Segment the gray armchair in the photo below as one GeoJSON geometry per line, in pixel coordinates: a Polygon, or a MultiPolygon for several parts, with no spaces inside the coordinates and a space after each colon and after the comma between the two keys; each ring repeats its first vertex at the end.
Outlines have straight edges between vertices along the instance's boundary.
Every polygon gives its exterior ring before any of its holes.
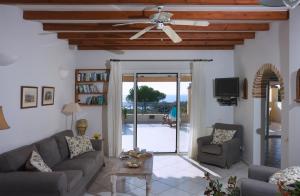
{"type": "Polygon", "coordinates": [[[264,166],[250,166],[248,172],[248,179],[246,178],[241,179],[238,181],[238,185],[240,189],[241,196],[267,196],[276,195],[278,194],[278,190],[277,185],[268,183],[270,176],[280,170],[279,168],[275,168],[264,166]]]}
{"type": "Polygon", "coordinates": [[[233,139],[224,143],[221,145],[211,144],[211,142],[213,138],[213,134],[209,136],[198,138],[197,143],[198,141],[198,161],[201,162],[211,164],[225,168],[225,167],[230,168],[232,164],[237,162],[240,161],[241,155],[242,139],[243,127],[240,125],[217,123],[212,127],[215,129],[234,130],[238,131],[235,134],[233,139]]]}

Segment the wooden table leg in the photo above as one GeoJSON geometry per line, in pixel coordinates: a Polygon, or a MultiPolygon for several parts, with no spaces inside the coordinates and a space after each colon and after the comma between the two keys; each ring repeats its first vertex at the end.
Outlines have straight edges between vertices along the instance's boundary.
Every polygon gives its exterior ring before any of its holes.
{"type": "Polygon", "coordinates": [[[146,196],[150,196],[152,185],[152,175],[147,175],[146,178],[146,196]]]}
{"type": "Polygon", "coordinates": [[[116,175],[111,175],[111,179],[112,189],[112,196],[116,196],[116,191],[117,177],[116,175]]]}

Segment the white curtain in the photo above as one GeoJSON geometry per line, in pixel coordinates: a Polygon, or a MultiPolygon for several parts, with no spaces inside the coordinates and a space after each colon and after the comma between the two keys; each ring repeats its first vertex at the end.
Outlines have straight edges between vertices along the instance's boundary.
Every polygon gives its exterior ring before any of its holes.
{"type": "Polygon", "coordinates": [[[111,62],[111,66],[109,83],[108,94],[108,138],[109,156],[116,157],[121,153],[122,143],[122,113],[121,109],[122,105],[122,72],[121,63],[119,62],[111,62]]]}
{"type": "Polygon", "coordinates": [[[198,149],[197,142],[197,138],[202,136],[205,135],[205,130],[203,130],[203,121],[204,116],[203,114],[204,108],[204,104],[203,104],[205,96],[205,82],[202,62],[193,62],[192,67],[192,76],[191,97],[191,113],[190,120],[191,124],[190,133],[189,148],[189,152],[188,154],[190,158],[195,159],[197,158],[198,149]]]}

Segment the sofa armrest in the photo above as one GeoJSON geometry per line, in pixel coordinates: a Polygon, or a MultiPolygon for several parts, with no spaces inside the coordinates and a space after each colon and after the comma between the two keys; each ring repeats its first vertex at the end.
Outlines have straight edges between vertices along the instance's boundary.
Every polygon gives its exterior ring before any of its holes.
{"type": "Polygon", "coordinates": [[[267,182],[269,181],[270,176],[274,174],[275,173],[281,169],[277,168],[269,167],[265,166],[261,166],[251,165],[248,170],[248,178],[262,181],[267,182]]]}
{"type": "Polygon", "coordinates": [[[8,173],[0,173],[0,195],[11,195],[8,193],[17,193],[21,195],[29,195],[30,193],[34,193],[42,195],[44,193],[49,193],[60,196],[64,194],[67,190],[67,178],[64,172],[48,172],[50,173],[42,172],[10,172],[8,173]]]}
{"type": "Polygon", "coordinates": [[[240,189],[241,196],[266,196],[277,195],[279,192],[277,188],[277,185],[268,183],[266,182],[250,179],[243,178],[243,179],[238,180],[238,186],[240,189]]]}
{"type": "Polygon", "coordinates": [[[92,147],[93,145],[94,150],[101,151],[102,151],[103,140],[97,139],[91,139],[92,147]]]}
{"type": "Polygon", "coordinates": [[[209,145],[212,140],[212,136],[211,135],[209,136],[201,137],[197,139],[197,142],[199,147],[207,145],[209,145]]]}

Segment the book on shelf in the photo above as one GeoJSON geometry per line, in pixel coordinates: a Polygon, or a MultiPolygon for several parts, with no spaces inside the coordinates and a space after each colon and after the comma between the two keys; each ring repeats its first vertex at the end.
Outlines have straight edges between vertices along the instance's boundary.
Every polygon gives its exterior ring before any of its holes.
{"type": "Polygon", "coordinates": [[[91,82],[104,81],[108,81],[109,79],[109,72],[92,72],[88,73],[78,73],[77,76],[77,81],[80,82],[91,82]]]}
{"type": "Polygon", "coordinates": [[[88,105],[104,105],[105,103],[105,97],[102,95],[98,96],[90,96],[85,99],[85,104],[88,105]]]}
{"type": "Polygon", "coordinates": [[[75,87],[78,89],[76,89],[78,93],[100,93],[99,89],[96,85],[92,84],[80,84],[75,87]]]}

